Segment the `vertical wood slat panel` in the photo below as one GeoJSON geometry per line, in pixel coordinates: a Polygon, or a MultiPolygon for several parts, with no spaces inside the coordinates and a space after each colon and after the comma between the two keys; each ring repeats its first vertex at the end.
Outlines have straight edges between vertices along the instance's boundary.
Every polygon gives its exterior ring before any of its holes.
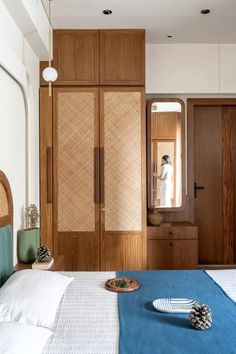
{"type": "Polygon", "coordinates": [[[235,210],[234,199],[235,187],[234,183],[235,175],[235,158],[234,154],[235,150],[235,134],[236,108],[232,106],[223,106],[222,115],[223,146],[223,214],[223,264],[230,264],[234,263],[235,243],[235,225],[234,220],[235,210]]]}
{"type": "Polygon", "coordinates": [[[59,250],[59,254],[64,254],[64,266],[66,271],[77,271],[75,270],[84,271],[97,271],[101,269],[99,265],[100,261],[99,247],[97,241],[97,236],[95,233],[91,233],[83,232],[85,233],[71,232],[66,232],[64,233],[59,233],[58,242],[59,250]]]}
{"type": "Polygon", "coordinates": [[[40,88],[40,208],[41,220],[40,224],[41,230],[41,244],[46,245],[53,251],[53,239],[52,224],[53,226],[52,204],[48,197],[49,180],[48,179],[49,175],[48,166],[48,148],[51,149],[52,147],[52,97],[49,97],[48,91],[48,87],[40,88]]]}

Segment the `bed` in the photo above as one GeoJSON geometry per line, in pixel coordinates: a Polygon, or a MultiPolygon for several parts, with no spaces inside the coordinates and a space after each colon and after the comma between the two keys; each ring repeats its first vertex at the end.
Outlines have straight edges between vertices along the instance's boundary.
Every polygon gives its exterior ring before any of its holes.
{"type": "MultiPolygon", "coordinates": [[[[46,343],[40,351],[44,354],[167,354],[187,354],[191,353],[212,354],[236,354],[236,340],[232,329],[236,327],[236,269],[228,270],[194,271],[162,271],[128,272],[61,272],[60,275],[74,279],[68,285],[58,305],[54,322],[47,337],[46,343]],[[152,306],[152,301],[156,298],[169,296],[194,298],[200,301],[206,301],[213,309],[213,327],[207,331],[197,331],[192,329],[189,323],[188,316],[158,313],[152,306]],[[130,294],[119,294],[105,290],[104,285],[105,281],[118,275],[134,277],[140,281],[141,285],[140,289],[130,294]]],[[[0,273],[3,284],[12,272],[12,232],[4,233],[3,231],[6,227],[12,230],[13,208],[10,186],[5,175],[0,171],[0,273]]],[[[44,278],[47,274],[55,272],[46,272],[44,278]]],[[[36,350],[29,354],[36,354],[36,350]]],[[[22,354],[18,349],[17,354],[22,354]]]]}

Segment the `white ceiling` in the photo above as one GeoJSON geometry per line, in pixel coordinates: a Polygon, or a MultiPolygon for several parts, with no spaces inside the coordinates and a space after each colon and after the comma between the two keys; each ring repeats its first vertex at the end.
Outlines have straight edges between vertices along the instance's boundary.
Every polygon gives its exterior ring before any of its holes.
{"type": "MultiPolygon", "coordinates": [[[[146,39],[148,43],[236,43],[236,0],[55,0],[51,1],[52,23],[55,28],[72,28],[88,29],[96,28],[100,29],[111,28],[142,28],[146,29],[146,39]],[[204,8],[211,8],[211,13],[207,15],[201,15],[200,10],[204,8]],[[112,15],[106,16],[101,13],[105,9],[110,9],[113,11],[112,15]],[[174,38],[168,39],[167,34],[172,34],[174,38]]],[[[42,0],[45,5],[48,6],[48,0],[42,0]]]]}

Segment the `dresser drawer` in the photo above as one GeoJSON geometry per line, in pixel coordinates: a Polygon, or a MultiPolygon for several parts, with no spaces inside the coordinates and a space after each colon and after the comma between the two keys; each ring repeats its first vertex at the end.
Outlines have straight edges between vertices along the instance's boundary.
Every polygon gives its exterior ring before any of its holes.
{"type": "Polygon", "coordinates": [[[148,231],[147,236],[148,234],[148,239],[152,240],[159,239],[167,240],[171,239],[173,240],[184,239],[197,239],[197,227],[195,226],[172,226],[168,227],[162,226],[158,226],[160,227],[148,227],[148,231]]]}
{"type": "Polygon", "coordinates": [[[196,269],[198,262],[198,240],[148,240],[148,270],[155,269],[196,269]]]}

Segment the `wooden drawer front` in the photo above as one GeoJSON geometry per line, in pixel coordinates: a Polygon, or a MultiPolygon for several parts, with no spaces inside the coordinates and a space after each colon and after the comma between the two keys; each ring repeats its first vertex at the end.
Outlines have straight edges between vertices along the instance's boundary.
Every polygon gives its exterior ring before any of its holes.
{"type": "Polygon", "coordinates": [[[148,269],[193,269],[197,268],[198,260],[198,244],[197,240],[148,240],[148,269]]]}
{"type": "Polygon", "coordinates": [[[195,226],[174,226],[172,227],[148,227],[148,239],[178,239],[197,239],[197,227],[195,226]]]}

